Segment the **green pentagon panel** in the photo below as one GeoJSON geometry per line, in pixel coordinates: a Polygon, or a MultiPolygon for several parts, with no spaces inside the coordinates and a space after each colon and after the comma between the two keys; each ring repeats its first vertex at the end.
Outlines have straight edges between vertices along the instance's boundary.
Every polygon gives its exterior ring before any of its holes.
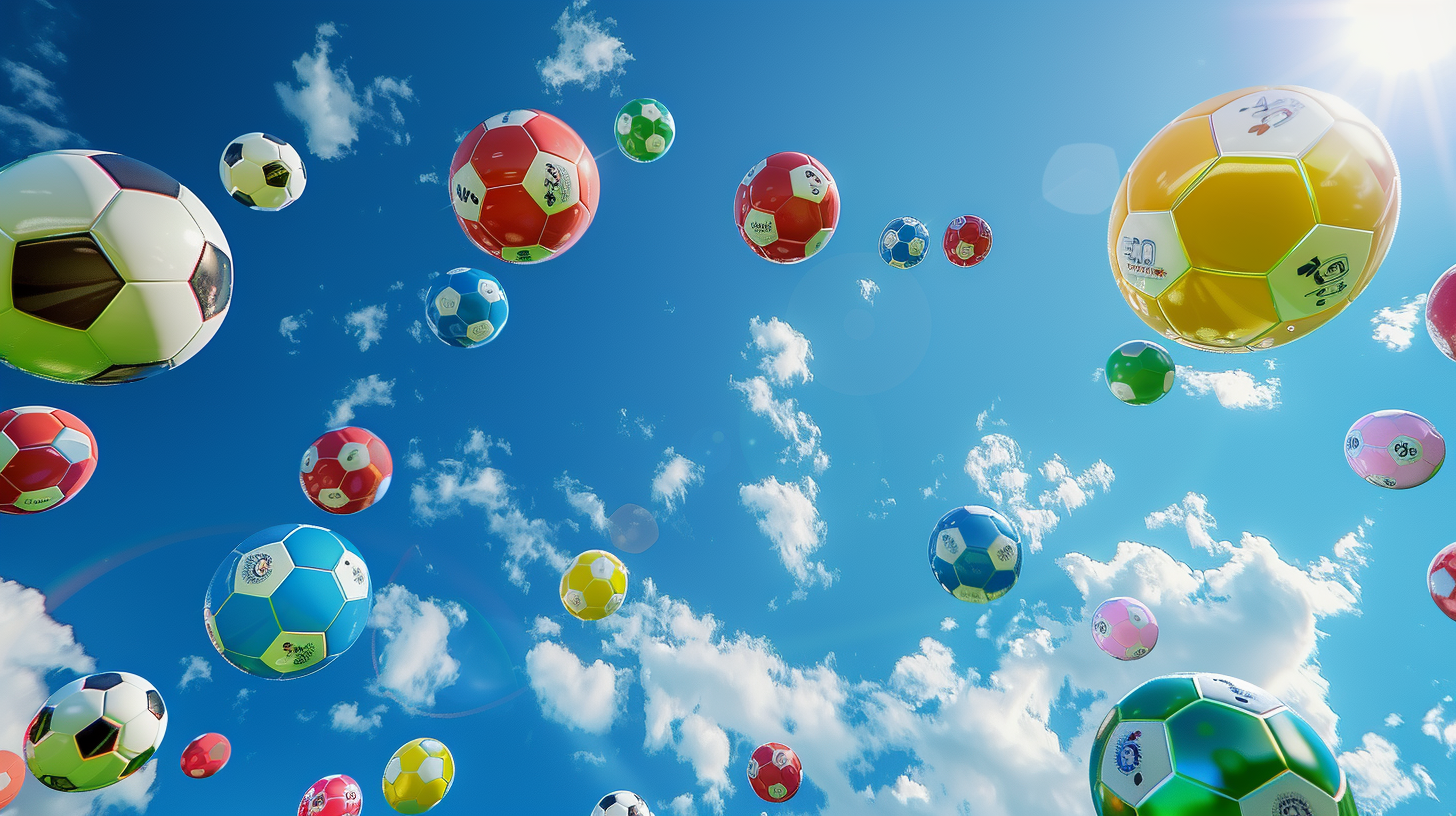
{"type": "Polygon", "coordinates": [[[959,586],[951,593],[957,598],[964,601],[976,603],[987,603],[991,600],[982,589],[968,586],[959,586]]]}
{"type": "Polygon", "coordinates": [[[1096,782],[1095,789],[1099,795],[1093,797],[1099,816],[1136,816],[1137,812],[1134,808],[1123,801],[1105,785],[1096,782]]]}
{"type": "Polygon", "coordinates": [[[17,309],[11,309],[0,314],[0,358],[17,368],[42,377],[67,382],[79,382],[99,373],[113,364],[85,332],[47,322],[17,309]]]}
{"type": "Polygon", "coordinates": [[[533,263],[543,260],[552,254],[550,250],[540,245],[517,247],[502,247],[502,259],[514,263],[533,263]]]}
{"type": "Polygon", "coordinates": [[[80,791],[100,789],[116,782],[128,764],[126,759],[115,753],[107,753],[92,759],[84,760],[78,769],[65,775],[80,791]]]}
{"type": "Polygon", "coordinates": [[[1200,700],[1185,707],[1168,719],[1167,724],[1175,771],[1181,776],[1195,780],[1233,798],[1240,798],[1267,783],[1286,769],[1283,759],[1263,721],[1255,715],[1212,701],[1200,700]]]}
{"type": "Polygon", "coordinates": [[[214,620],[226,648],[231,651],[259,658],[267,647],[275,641],[281,629],[268,599],[237,593],[233,593],[216,613],[214,620]]]}
{"type": "Polygon", "coordinates": [[[71,735],[52,733],[35,745],[33,751],[34,759],[29,764],[33,773],[38,776],[45,774],[64,776],[80,766],[82,759],[71,735]]]}
{"type": "Polygon", "coordinates": [[[1266,722],[1277,743],[1282,749],[1288,768],[1332,797],[1339,793],[1341,771],[1333,753],[1309,724],[1287,709],[1267,718],[1266,722]]]}
{"type": "Polygon", "coordinates": [[[979,588],[984,588],[996,569],[986,551],[978,549],[966,549],[953,565],[957,576],[963,585],[979,588]]]}
{"type": "Polygon", "coordinates": [[[259,658],[245,655],[229,650],[223,653],[223,657],[239,669],[255,676],[267,679],[278,679],[282,677],[282,673],[271,668],[259,658]]]}
{"type": "Polygon", "coordinates": [[[1333,798],[1297,775],[1287,772],[1239,801],[1243,816],[1337,816],[1338,808],[1333,798]]]}
{"type": "Polygon", "coordinates": [[[12,293],[12,269],[15,240],[0,230],[0,314],[9,310],[13,307],[12,293]]]}
{"type": "Polygon", "coordinates": [[[324,635],[320,633],[304,633],[282,632],[261,657],[262,662],[274,670],[283,674],[287,674],[304,670],[324,660],[327,656],[324,635]]]}
{"type": "Polygon", "coordinates": [[[1198,699],[1199,695],[1192,679],[1188,677],[1165,676],[1153,679],[1136,688],[1118,703],[1117,710],[1122,720],[1163,720],[1198,699]]]}
{"type": "Polygon", "coordinates": [[[1137,808],[1137,816],[1240,816],[1240,808],[1236,801],[1191,780],[1175,775],[1145,799],[1137,808]]]}
{"type": "Polygon", "coordinates": [[[128,762],[125,768],[120,774],[121,778],[126,778],[142,767],[151,759],[155,752],[156,748],[149,748],[128,762]]]}

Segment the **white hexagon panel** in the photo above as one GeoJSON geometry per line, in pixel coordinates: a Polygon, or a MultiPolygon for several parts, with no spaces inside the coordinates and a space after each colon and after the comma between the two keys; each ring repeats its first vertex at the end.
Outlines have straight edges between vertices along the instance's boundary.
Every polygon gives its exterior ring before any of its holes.
{"type": "Polygon", "coordinates": [[[1373,234],[1367,231],[1318,224],[1269,273],[1269,282],[1279,316],[1284,320],[1304,318],[1338,306],[1348,298],[1369,257],[1373,234]]]}
{"type": "Polygon", "coordinates": [[[347,601],[358,600],[368,596],[369,580],[367,566],[360,557],[349,551],[345,551],[333,571],[347,601]]]}
{"type": "Polygon", "coordinates": [[[1101,774],[1102,782],[1127,803],[1135,807],[1153,790],[1173,772],[1165,725],[1161,722],[1131,721],[1119,724],[1110,736],[1102,761],[1101,774]]]}
{"type": "Polygon", "coordinates": [[[92,232],[121,277],[128,282],[145,281],[189,281],[203,250],[204,235],[187,209],[175,198],[137,190],[122,190],[111,202],[92,228],[92,232]]]}
{"type": "MultiPolygon", "coordinates": [[[[89,229],[120,189],[109,175],[84,155],[60,154],[47,155],[44,161],[32,160],[9,167],[0,176],[0,230],[17,241],[46,237],[63,232],[83,232],[89,229]]],[[[84,151],[88,155],[96,151],[84,151]]]]}
{"type": "Polygon", "coordinates": [[[1239,800],[1240,816],[1336,816],[1339,809],[1332,798],[1309,782],[1287,770],[1268,783],[1239,800]]]}
{"type": "Polygon", "coordinates": [[[435,297],[435,305],[437,310],[441,316],[451,316],[457,313],[460,300],[460,294],[452,288],[447,286],[435,297]]]}
{"type": "Polygon", "coordinates": [[[1151,297],[1156,297],[1188,270],[1190,265],[1178,237],[1171,212],[1133,212],[1125,218],[1119,235],[1116,252],[1119,269],[1125,282],[1151,297]]]}
{"type": "Polygon", "coordinates": [[[74,735],[100,717],[104,709],[105,691],[93,689],[82,689],[67,697],[55,708],[51,722],[51,730],[61,733],[74,735]]]}
{"type": "Polygon", "coordinates": [[[346,472],[351,471],[362,470],[370,465],[370,455],[366,444],[355,442],[349,442],[342,445],[338,456],[338,460],[346,472]]]}
{"type": "Polygon", "coordinates": [[[468,221],[479,221],[482,202],[486,193],[486,187],[471,163],[467,161],[450,179],[450,193],[455,212],[459,218],[468,221]]]}
{"type": "Polygon", "coordinates": [[[749,239],[759,246],[766,246],[778,240],[778,235],[775,217],[772,213],[768,213],[752,207],[744,218],[743,229],[749,239]]]}
{"type": "Polygon", "coordinates": [[[249,596],[268,597],[272,594],[292,570],[294,566],[286,547],[280,542],[263,545],[242,555],[236,567],[233,585],[235,592],[249,596]]]}
{"type": "Polygon", "coordinates": [[[491,117],[483,123],[487,130],[509,125],[522,125],[536,116],[535,112],[528,110],[512,110],[491,117]]]}
{"type": "Polygon", "coordinates": [[[546,214],[551,215],[568,209],[580,201],[580,186],[577,176],[577,168],[571,161],[543,151],[539,151],[526,171],[522,183],[527,192],[537,203],[546,214]]]}
{"type": "Polygon", "coordinates": [[[1203,697],[1237,707],[1254,714],[1262,716],[1283,708],[1283,704],[1276,698],[1264,690],[1247,682],[1220,675],[1201,673],[1194,676],[1195,683],[1203,697]]]}
{"type": "Polygon", "coordinates": [[[384,773],[384,779],[390,784],[394,784],[402,771],[401,762],[399,756],[393,756],[387,764],[384,773]]]}
{"type": "Polygon", "coordinates": [[[936,546],[936,553],[938,558],[947,563],[954,563],[965,550],[964,540],[958,528],[954,527],[949,527],[937,533],[936,546]]]}
{"type": "Polygon", "coordinates": [[[828,191],[828,181],[813,165],[806,164],[796,168],[790,172],[791,187],[795,196],[817,203],[821,202],[828,191]]]}
{"type": "Polygon", "coordinates": [[[1300,157],[1318,141],[1333,123],[1333,117],[1316,101],[1307,95],[1289,90],[1272,89],[1250,93],[1227,104],[1210,115],[1215,138],[1220,155],[1254,155],[1300,157]]]}

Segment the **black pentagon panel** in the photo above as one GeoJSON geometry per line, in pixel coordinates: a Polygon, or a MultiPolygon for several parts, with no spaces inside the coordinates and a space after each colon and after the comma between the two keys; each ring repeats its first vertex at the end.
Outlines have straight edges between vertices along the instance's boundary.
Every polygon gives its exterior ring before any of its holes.
{"type": "Polygon", "coordinates": [[[301,162],[299,169],[304,180],[306,182],[307,178],[306,165],[301,162]]]}
{"type": "Polygon", "coordinates": [[[231,196],[239,202],[250,207],[255,207],[256,205],[253,199],[248,195],[240,191],[234,191],[231,196]]]}
{"type": "Polygon", "coordinates": [[[100,154],[89,157],[108,173],[122,189],[140,190],[175,197],[180,193],[180,184],[169,175],[143,162],[118,154],[100,154]]]}
{"type": "Polygon", "coordinates": [[[156,719],[160,720],[164,718],[166,714],[165,707],[161,695],[155,690],[149,690],[147,693],[147,708],[153,714],[156,719]]]}
{"type": "Polygon", "coordinates": [[[76,745],[83,759],[88,759],[96,757],[114,750],[119,736],[119,727],[104,718],[100,718],[79,731],[75,736],[76,745]]]}
{"type": "Polygon", "coordinates": [[[196,297],[204,321],[211,319],[226,310],[230,302],[232,278],[231,261],[227,254],[211,243],[207,242],[190,282],[196,297]]]}
{"type": "Polygon", "coordinates": [[[604,811],[609,807],[616,802],[616,798],[615,794],[608,794],[599,801],[598,806],[599,809],[604,811]]]}
{"type": "Polygon", "coordinates": [[[286,145],[287,143],[283,140],[277,137],[267,133],[261,133],[262,137],[267,140],[275,143],[281,145],[286,145]]]}
{"type": "Polygon", "coordinates": [[[27,731],[28,741],[33,744],[38,742],[50,732],[50,725],[54,711],[54,707],[46,706],[41,709],[32,721],[27,731]]]}
{"type": "Polygon", "coordinates": [[[155,752],[155,747],[150,747],[130,761],[119,776],[120,779],[125,779],[146,764],[151,759],[155,752]]]}
{"type": "Polygon", "coordinates": [[[287,166],[281,161],[268,162],[263,166],[263,170],[265,182],[268,186],[279,188],[285,187],[289,180],[290,172],[287,166]]]}
{"type": "Polygon", "coordinates": [[[235,166],[242,158],[242,144],[236,142],[229,145],[223,156],[225,163],[230,167],[235,166]]]}
{"type": "Polygon", "coordinates": [[[108,690],[122,683],[123,679],[120,674],[112,672],[102,673],[89,676],[83,684],[83,688],[88,689],[108,690]]]}
{"type": "Polygon", "coordinates": [[[123,280],[89,234],[50,238],[18,244],[14,250],[12,273],[12,300],[17,309],[53,323],[75,329],[86,330],[101,314],[124,285],[123,280]]]}
{"type": "Polygon", "coordinates": [[[172,368],[170,361],[159,362],[137,365],[114,365],[83,381],[88,384],[99,385],[107,385],[134,382],[150,377],[172,368]]]}
{"type": "Polygon", "coordinates": [[[41,775],[38,780],[48,787],[59,791],[68,792],[77,790],[77,786],[65,777],[52,775],[41,775]]]}

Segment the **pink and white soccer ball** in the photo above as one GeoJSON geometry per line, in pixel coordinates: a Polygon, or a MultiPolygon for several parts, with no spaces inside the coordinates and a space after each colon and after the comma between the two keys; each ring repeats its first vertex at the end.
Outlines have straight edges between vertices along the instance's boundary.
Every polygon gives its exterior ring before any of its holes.
{"type": "Polygon", "coordinates": [[[1382,410],[1364,416],[1351,427],[1345,438],[1344,449],[1348,464],[1354,472],[1372,484],[1391,489],[1406,489],[1423,484],[1438,472],[1444,460],[1445,444],[1442,436],[1426,418],[1412,412],[1400,410],[1382,410]]]}
{"type": "Polygon", "coordinates": [[[1135,660],[1145,656],[1155,647],[1158,637],[1158,625],[1152,612],[1145,604],[1132,597],[1115,597],[1102,603],[1094,613],[1092,621],[1092,633],[1098,648],[1119,660],[1135,660]]]}

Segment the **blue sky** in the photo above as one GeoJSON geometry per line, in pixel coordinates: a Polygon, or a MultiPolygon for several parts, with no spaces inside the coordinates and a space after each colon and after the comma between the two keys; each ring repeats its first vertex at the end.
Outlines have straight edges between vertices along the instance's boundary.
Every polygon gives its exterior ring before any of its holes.
{"type": "Polygon", "coordinates": [[[29,783],[15,813],[182,812],[203,797],[216,814],[286,813],[315,778],[345,772],[363,784],[368,813],[384,811],[377,780],[393,749],[427,735],[451,746],[460,772],[441,815],[495,808],[585,813],[603,792],[632,788],[662,814],[748,813],[761,808],[742,773],[753,746],[774,739],[798,749],[808,782],[782,813],[1090,813],[1084,757],[1108,703],[1157,673],[1208,669],[1246,678],[1284,697],[1336,746],[1366,813],[1446,814],[1455,789],[1456,705],[1446,646],[1452,629],[1424,592],[1425,564],[1449,541],[1449,474],[1411,492],[1378,491],[1341,463],[1343,431],[1365,412],[1402,407],[1456,429],[1445,360],[1425,338],[1416,299],[1448,264],[1456,197],[1447,135],[1456,58],[1440,54],[1424,73],[1439,107],[1423,102],[1419,73],[1385,73],[1363,59],[1344,3],[900,5],[785,3],[759,15],[725,3],[433,4],[410,16],[385,3],[318,4],[251,16],[225,4],[112,5],[17,0],[0,11],[0,164],[42,149],[89,146],[148,160],[193,189],[220,220],[236,256],[234,305],[217,339],[180,370],[107,390],[66,387],[0,369],[0,404],[49,404],[82,416],[100,440],[99,470],[75,502],[35,518],[5,518],[0,576],[0,747],[19,750],[20,730],[48,692],[83,670],[136,671],[163,690],[172,718],[155,770],[97,796],[63,796],[29,783]],[[1182,109],[1227,90],[1263,83],[1297,83],[1341,94],[1382,126],[1403,170],[1403,217],[1381,274],[1336,321],[1271,355],[1221,356],[1173,347],[1182,385],[1156,406],[1134,409],[1113,399],[1094,372],[1119,342],[1153,336],[1120,300],[1106,263],[1106,210],[1117,181],[1144,142],[1182,109]],[[250,679],[212,652],[197,614],[212,570],[237,541],[266,526],[299,521],[331,526],[362,549],[378,590],[373,628],[322,673],[279,684],[250,679]],[[577,246],[544,266],[506,267],[473,247],[453,221],[442,186],[457,139],[486,116],[535,107],[564,118],[600,158],[601,210],[577,246]],[[776,150],[808,151],[833,172],[844,202],[836,237],[809,263],[780,268],[750,253],[729,221],[734,186],[753,163],[776,150]],[[1032,549],[1015,590],[988,608],[961,603],[938,588],[925,562],[925,538],[941,514],[960,503],[996,505],[1018,520],[1032,549]],[[389,497],[360,516],[331,519],[300,495],[294,468],[312,438],[338,421],[367,426],[391,445],[397,469],[389,497]],[[554,592],[563,557],[607,543],[600,519],[628,502],[651,509],[662,535],[649,551],[629,555],[629,604],[609,622],[589,626],[567,617],[554,592]],[[418,334],[429,276],[460,265],[496,273],[511,299],[512,321],[495,343],[466,352],[418,334]],[[247,211],[217,182],[216,158],[232,137],[256,129],[289,139],[308,162],[308,192],[281,214],[247,211]],[[909,272],[883,265],[873,243],[885,221],[911,214],[938,230],[964,212],[990,222],[996,245],[981,266],[961,271],[937,255],[909,272]],[[1098,602],[1120,593],[1142,597],[1163,626],[1156,652],[1127,666],[1096,652],[1085,624],[1098,602]],[[616,153],[609,133],[618,106],[641,95],[671,107],[679,137],[662,161],[638,166],[616,153]],[[229,736],[235,758],[216,778],[194,782],[176,769],[187,740],[209,730],[229,736]]]}

